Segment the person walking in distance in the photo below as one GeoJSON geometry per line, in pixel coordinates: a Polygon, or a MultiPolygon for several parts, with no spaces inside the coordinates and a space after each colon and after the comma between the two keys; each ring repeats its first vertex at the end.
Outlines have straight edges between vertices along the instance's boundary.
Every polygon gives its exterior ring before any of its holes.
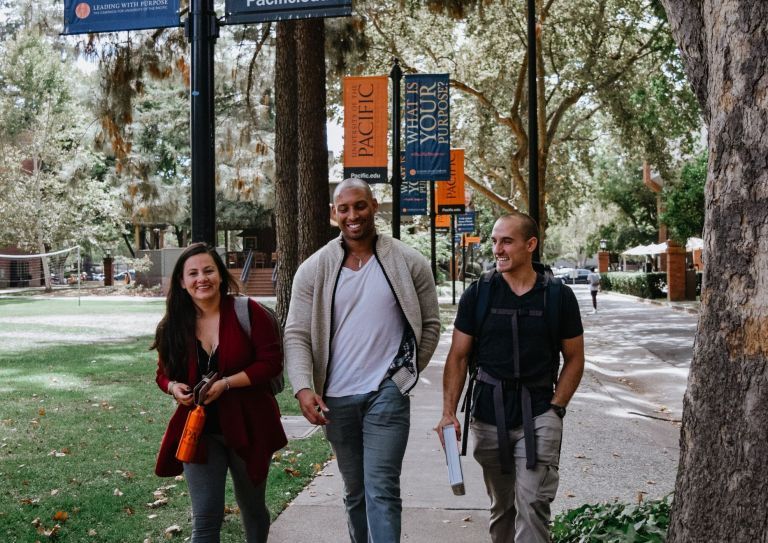
{"type": "Polygon", "coordinates": [[[285,344],[287,372],[303,414],[308,421],[323,427],[336,456],[344,485],[344,496],[350,540],[354,543],[393,543],[400,541],[402,505],[400,494],[400,475],[410,427],[410,407],[408,393],[417,383],[419,374],[428,363],[437,345],[440,329],[439,311],[435,285],[428,262],[421,254],[399,241],[376,232],[374,219],[378,206],[367,183],[356,179],[347,179],[337,186],[333,198],[333,212],[342,234],[316,252],[300,266],[295,276],[285,331],[285,344]]]}
{"type": "Polygon", "coordinates": [[[577,301],[572,291],[558,279],[545,275],[541,266],[532,262],[532,254],[538,244],[538,229],[535,221],[526,214],[515,212],[501,217],[493,225],[492,240],[497,269],[486,272],[465,291],[460,302],[443,379],[443,414],[436,428],[441,439],[444,427],[453,426],[459,440],[462,430],[456,411],[468,368],[472,369],[469,392],[475,458],[482,467],[485,485],[490,499],[490,536],[494,543],[536,543],[549,541],[550,504],[556,496],[563,420],[568,402],[577,389],[584,367],[583,330],[577,301]],[[557,375],[561,351],[564,359],[562,370],[557,375]]]}
{"type": "Polygon", "coordinates": [[[590,293],[592,301],[593,309],[593,313],[597,313],[597,294],[599,290],[601,277],[594,267],[592,267],[590,273],[587,278],[587,281],[589,285],[590,293]]]}

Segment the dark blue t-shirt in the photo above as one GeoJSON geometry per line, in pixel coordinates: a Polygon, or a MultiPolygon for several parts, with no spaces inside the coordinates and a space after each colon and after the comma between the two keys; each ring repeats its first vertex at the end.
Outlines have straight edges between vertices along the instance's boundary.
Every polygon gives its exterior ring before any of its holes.
{"type": "MultiPolygon", "coordinates": [[[[548,376],[552,375],[553,346],[545,312],[546,284],[544,275],[538,274],[534,287],[521,296],[515,294],[500,274],[496,273],[491,280],[488,310],[483,322],[476,346],[478,350],[478,364],[488,373],[500,379],[514,379],[512,318],[509,314],[494,313],[492,309],[533,311],[534,315],[522,314],[518,318],[520,377],[523,381],[547,382],[547,385],[528,387],[531,392],[533,417],[548,411],[554,391],[548,376]]],[[[561,291],[559,328],[559,339],[571,339],[583,334],[578,302],[570,287],[562,284],[561,291]]],[[[454,325],[458,331],[475,336],[475,306],[479,284],[475,281],[462,295],[454,325]]],[[[473,416],[479,420],[491,424],[496,424],[492,394],[493,386],[477,382],[473,412],[473,416]]],[[[523,423],[518,391],[514,387],[504,388],[505,415],[508,429],[518,427],[523,423]]]]}

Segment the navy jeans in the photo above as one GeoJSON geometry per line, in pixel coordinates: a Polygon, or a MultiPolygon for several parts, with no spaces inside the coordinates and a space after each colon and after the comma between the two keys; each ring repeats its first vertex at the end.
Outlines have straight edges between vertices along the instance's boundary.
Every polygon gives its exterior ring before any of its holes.
{"type": "Polygon", "coordinates": [[[192,543],[218,543],[224,514],[225,500],[225,487],[227,471],[231,473],[234,485],[235,495],[241,514],[247,543],[265,543],[268,537],[270,522],[270,515],[265,503],[266,480],[255,486],[247,474],[247,467],[243,459],[233,450],[226,446],[221,435],[208,435],[206,443],[207,447],[207,464],[184,463],[184,475],[188,485],[192,505],[193,521],[192,543]]]}
{"type": "Polygon", "coordinates": [[[327,416],[329,423],[325,427],[326,435],[333,448],[344,483],[344,501],[347,513],[349,532],[352,543],[396,543],[400,541],[402,504],[400,493],[400,477],[410,426],[410,399],[402,394],[393,382],[387,378],[380,386],[378,391],[362,394],[336,398],[328,397],[325,401],[329,409],[327,416]]]}

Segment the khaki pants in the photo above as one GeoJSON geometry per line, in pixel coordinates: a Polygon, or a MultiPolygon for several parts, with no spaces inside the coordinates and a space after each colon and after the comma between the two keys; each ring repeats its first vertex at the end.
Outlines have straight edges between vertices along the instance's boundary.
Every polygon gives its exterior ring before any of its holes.
{"type": "Polygon", "coordinates": [[[555,497],[559,481],[558,471],[562,431],[562,420],[554,411],[550,410],[534,418],[536,441],[537,464],[534,470],[526,469],[525,447],[522,426],[509,431],[510,443],[513,447],[515,464],[514,473],[504,474],[501,469],[496,426],[477,421],[470,423],[474,439],[474,457],[482,467],[487,491],[491,500],[490,513],[490,533],[493,543],[532,543],[549,542],[550,505],[555,497]]]}

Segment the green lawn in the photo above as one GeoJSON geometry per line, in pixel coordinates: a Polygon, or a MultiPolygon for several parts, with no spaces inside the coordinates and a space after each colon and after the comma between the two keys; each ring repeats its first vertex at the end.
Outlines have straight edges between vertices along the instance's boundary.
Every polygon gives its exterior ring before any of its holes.
{"type": "MultiPolygon", "coordinates": [[[[44,533],[59,524],[56,541],[144,542],[145,538],[162,542],[165,529],[175,524],[181,527],[180,541],[191,534],[190,505],[184,480],[160,479],[153,474],[155,457],[165,426],[175,407],[170,399],[159,391],[154,382],[156,354],[148,351],[150,336],[104,342],[95,337],[87,343],[66,344],[68,334],[83,335],[81,327],[65,321],[70,317],[83,320],[85,314],[97,324],[118,315],[121,319],[153,319],[162,309],[162,303],[96,302],[84,314],[70,298],[69,305],[60,301],[0,300],[0,326],[5,334],[8,320],[18,320],[25,332],[34,336],[32,349],[6,343],[0,345],[0,471],[0,542],[31,542],[48,540],[44,533]],[[42,326],[23,322],[28,316],[44,321],[42,326]],[[147,505],[167,497],[167,503],[154,508],[147,505]]],[[[291,442],[271,468],[268,486],[268,505],[274,517],[305,485],[331,454],[321,432],[309,439],[291,442]]],[[[244,540],[238,515],[229,514],[221,540],[234,542],[244,540]]],[[[294,401],[287,390],[280,401],[295,410],[294,401]]],[[[233,510],[237,505],[229,487],[226,503],[233,510]]]]}

